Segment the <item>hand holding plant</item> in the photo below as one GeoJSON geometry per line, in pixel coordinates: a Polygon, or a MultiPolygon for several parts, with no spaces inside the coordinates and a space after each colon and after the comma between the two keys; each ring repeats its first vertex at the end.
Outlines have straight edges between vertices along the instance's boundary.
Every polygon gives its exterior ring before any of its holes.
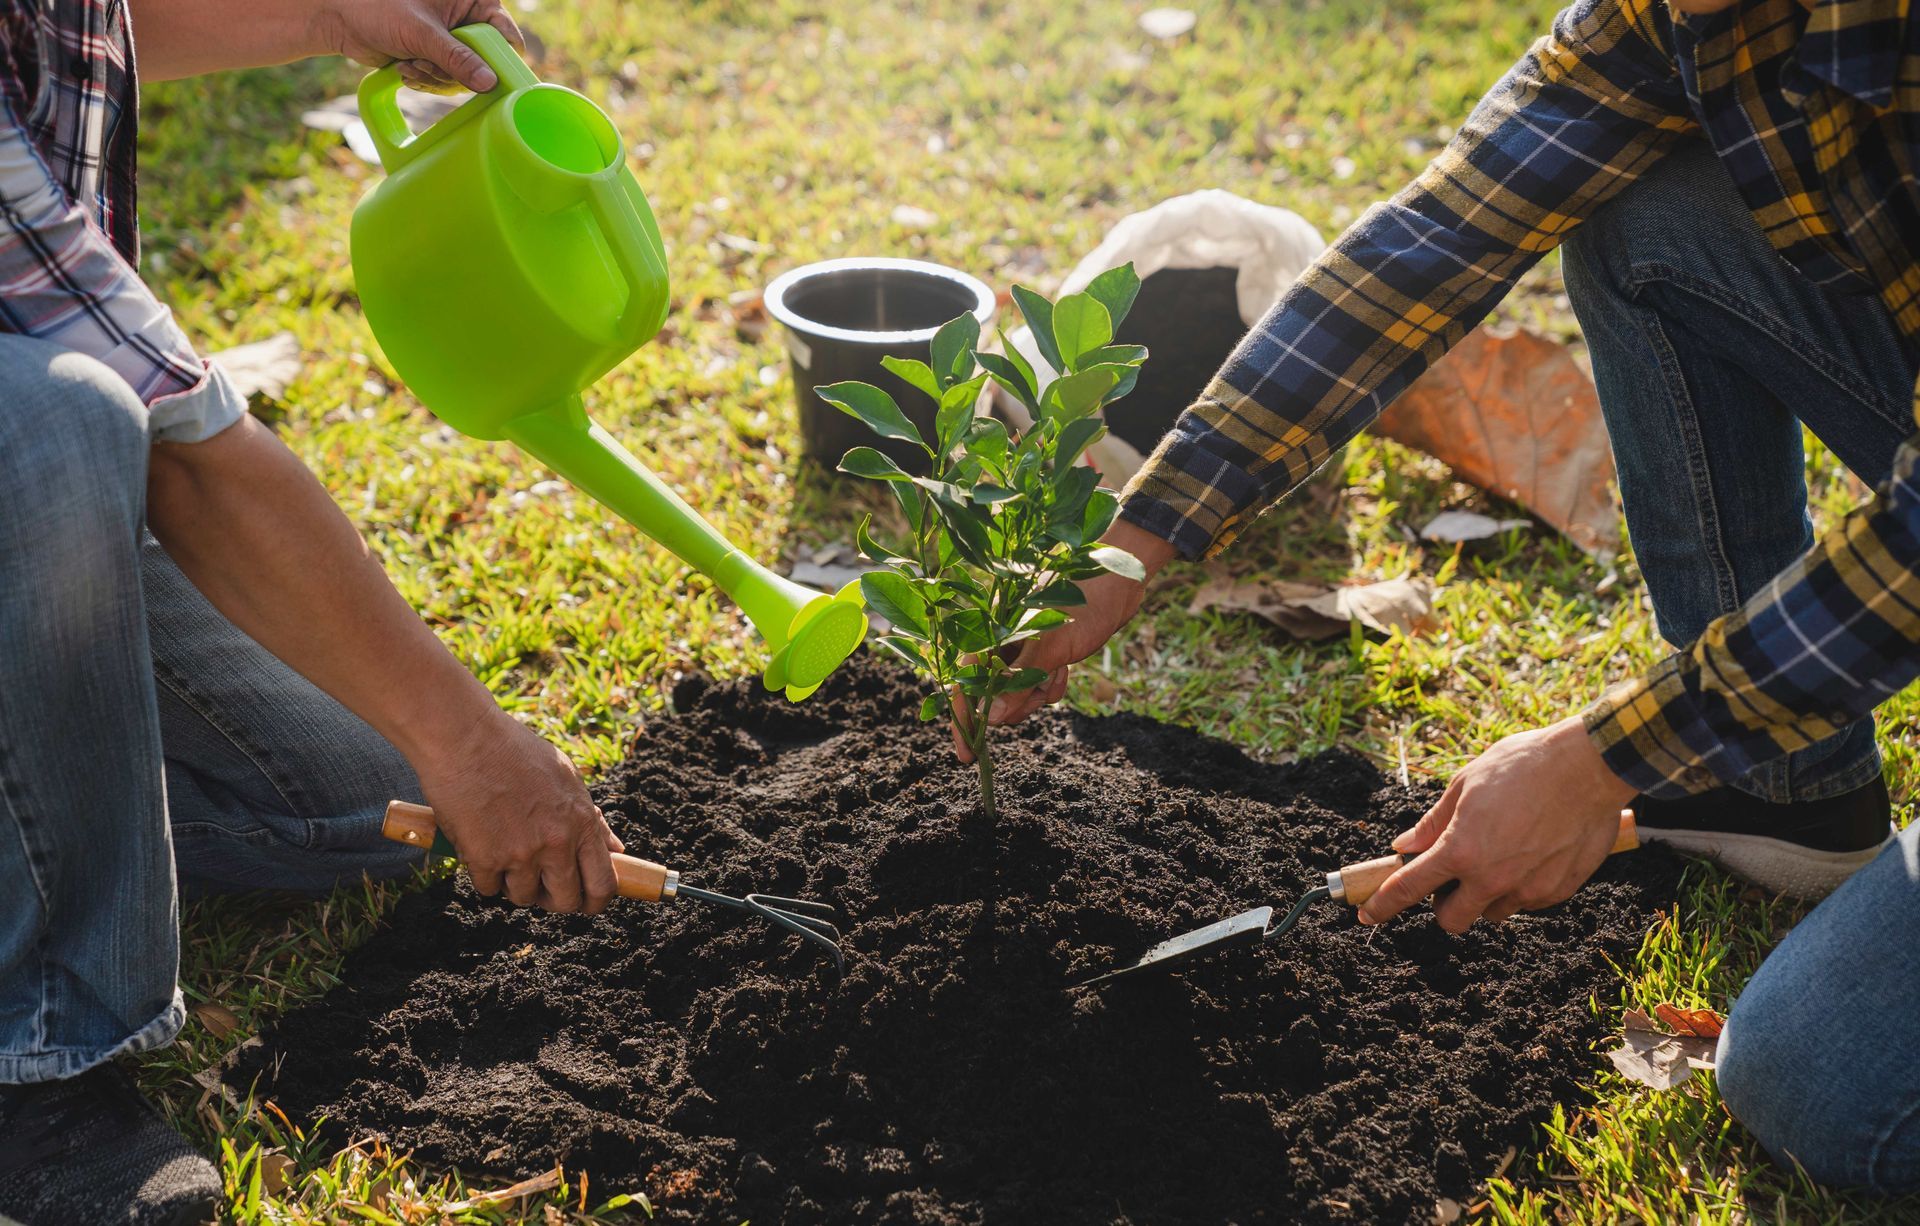
{"type": "Polygon", "coordinates": [[[1100,541],[1118,514],[1118,500],[1079,459],[1106,432],[1100,411],[1133,389],[1146,349],[1113,343],[1115,329],[1134,301],[1140,282],[1129,265],[1102,273],[1084,291],[1053,303],[1021,286],[1012,291],[1043,358],[1062,374],[1043,387],[1033,367],[1008,343],[1003,354],[979,352],[979,322],[967,314],[944,326],[931,343],[930,362],[886,358],[885,367],[936,402],[935,439],[925,439],[889,394],[867,383],[847,382],[817,389],[820,396],[882,435],[920,446],[930,456],[930,476],[912,476],[871,446],[851,449],[841,461],[841,471],[886,482],[905,514],[911,537],[892,549],[873,539],[870,516],[858,529],[857,546],[880,567],[861,578],[866,603],[893,626],[876,644],[935,683],[919,710],[922,720],[938,719],[949,709],[979,772],[982,811],[991,818],[995,809],[987,714],[996,698],[1028,692],[1050,679],[1048,670],[1016,665],[1012,648],[1070,620],[1066,610],[1086,603],[1079,581],[1110,573],[1139,581],[1145,574],[1136,556],[1100,541]],[[1028,407],[1034,425],[1016,436],[995,418],[975,416],[975,404],[989,377],[1028,407]]]}

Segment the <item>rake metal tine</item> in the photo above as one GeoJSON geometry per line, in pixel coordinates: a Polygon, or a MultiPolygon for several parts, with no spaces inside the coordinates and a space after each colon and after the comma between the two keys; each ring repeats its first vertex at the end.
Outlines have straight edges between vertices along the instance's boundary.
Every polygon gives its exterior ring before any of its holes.
{"type": "Polygon", "coordinates": [[[839,912],[834,905],[813,900],[790,898],[761,893],[750,896],[789,912],[825,917],[837,916],[839,912]]]}
{"type": "Polygon", "coordinates": [[[749,894],[745,900],[751,908],[772,922],[802,938],[826,949],[833,958],[837,973],[844,975],[844,956],[837,942],[838,930],[823,921],[791,913],[769,905],[762,900],[768,896],[749,894]]]}
{"type": "MultiPolygon", "coordinates": [[[[825,920],[795,910],[788,904],[796,900],[781,899],[776,896],[754,894],[748,896],[749,901],[766,911],[782,915],[801,925],[830,939],[837,941],[840,935],[836,926],[825,920]]],[[[835,913],[829,907],[825,913],[835,913]]],[[[813,904],[817,909],[820,904],[813,904]]]]}

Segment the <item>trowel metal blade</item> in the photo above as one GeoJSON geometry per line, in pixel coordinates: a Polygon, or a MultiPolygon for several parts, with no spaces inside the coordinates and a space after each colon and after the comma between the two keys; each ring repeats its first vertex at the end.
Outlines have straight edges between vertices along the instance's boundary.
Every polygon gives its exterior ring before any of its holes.
{"type": "Polygon", "coordinates": [[[1265,937],[1272,918],[1273,908],[1262,906],[1215,923],[1174,937],[1153,946],[1136,961],[1070,985],[1075,988],[1090,986],[1145,970],[1163,970],[1198,955],[1238,945],[1257,943],[1265,937]]]}

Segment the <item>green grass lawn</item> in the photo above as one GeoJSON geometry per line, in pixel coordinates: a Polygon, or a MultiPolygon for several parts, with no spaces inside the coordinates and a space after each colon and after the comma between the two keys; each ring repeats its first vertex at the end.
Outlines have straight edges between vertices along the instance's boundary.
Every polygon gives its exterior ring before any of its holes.
{"type": "MultiPolygon", "coordinates": [[[[1059,275],[1123,214],[1196,187],[1217,186],[1298,210],[1329,236],[1423,165],[1480,93],[1547,22],[1550,5],[1453,0],[1394,6],[1339,0],[1282,5],[1201,3],[1194,35],[1163,46],[1136,31],[1137,3],[892,6],[843,0],[642,4],[521,0],[517,11],[548,45],[542,73],[591,94],[614,114],[668,239],[676,295],[668,329],[599,388],[595,412],[742,545],[768,559],[847,539],[870,493],[802,469],[778,340],[743,341],[724,312],[727,299],[804,260],[856,252],[925,256],[970,270],[1000,288],[1059,275]],[[938,224],[912,232],[889,220],[902,202],[933,211],[938,224]]],[[[455,437],[393,383],[358,313],[345,247],[351,206],[376,173],[297,121],[301,109],[351,87],[358,73],[336,62],[148,88],[143,119],[147,274],[209,348],[295,331],[308,361],[288,397],[282,432],[375,545],[403,592],[510,709],[597,771],[613,763],[689,669],[730,676],[757,670],[759,652],[741,615],[584,497],[529,492],[549,474],[508,450],[455,437]]],[[[1410,539],[1434,511],[1487,504],[1430,459],[1365,439],[1346,453],[1344,489],[1301,499],[1251,529],[1227,562],[1238,574],[1325,578],[1422,573],[1443,581],[1437,628],[1419,639],[1299,646],[1246,619],[1184,613],[1200,569],[1170,570],[1141,620],[1076,680],[1069,698],[1083,710],[1130,709],[1196,726],[1270,757],[1346,744],[1444,778],[1495,737],[1564,715],[1661,651],[1631,558],[1599,567],[1560,540],[1522,533],[1464,558],[1410,539]]],[[[323,1153],[271,1113],[236,1110],[195,1078],[268,1018],[333,984],[343,951],[368,935],[392,891],[345,890],[323,903],[226,900],[187,908],[183,984],[203,1010],[174,1047],[144,1060],[143,1079],[200,1142],[221,1152],[239,1221],[431,1221],[468,1192],[373,1146],[323,1153]]],[[[1620,1081],[1595,1054],[1593,1087],[1497,1177],[1473,1213],[1502,1221],[1891,1221],[1920,1211],[1823,1192],[1769,1164],[1723,1110],[1708,1078],[1660,1096],[1620,1081]]],[[[1664,1000],[1723,1008],[1798,913],[1700,869],[1597,1012],[1664,1000]]],[[[569,1185],[548,1194],[449,1211],[456,1220],[645,1220],[644,1189],[569,1185]]],[[[1915,812],[1920,695],[1911,690],[1884,712],[1882,737],[1904,820],[1915,812]]],[[[1503,313],[1572,336],[1552,260],[1503,313]]],[[[1829,459],[1816,458],[1816,503],[1828,517],[1855,498],[1829,459]]]]}

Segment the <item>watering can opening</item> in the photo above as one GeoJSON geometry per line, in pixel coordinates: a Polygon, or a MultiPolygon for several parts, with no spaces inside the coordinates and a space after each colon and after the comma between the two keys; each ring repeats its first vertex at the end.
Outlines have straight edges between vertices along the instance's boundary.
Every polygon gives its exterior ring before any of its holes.
{"type": "Polygon", "coordinates": [[[514,129],[531,152],[552,166],[577,174],[597,174],[618,165],[622,154],[620,137],[608,117],[588,99],[562,87],[543,85],[530,88],[511,100],[514,129]]]}

